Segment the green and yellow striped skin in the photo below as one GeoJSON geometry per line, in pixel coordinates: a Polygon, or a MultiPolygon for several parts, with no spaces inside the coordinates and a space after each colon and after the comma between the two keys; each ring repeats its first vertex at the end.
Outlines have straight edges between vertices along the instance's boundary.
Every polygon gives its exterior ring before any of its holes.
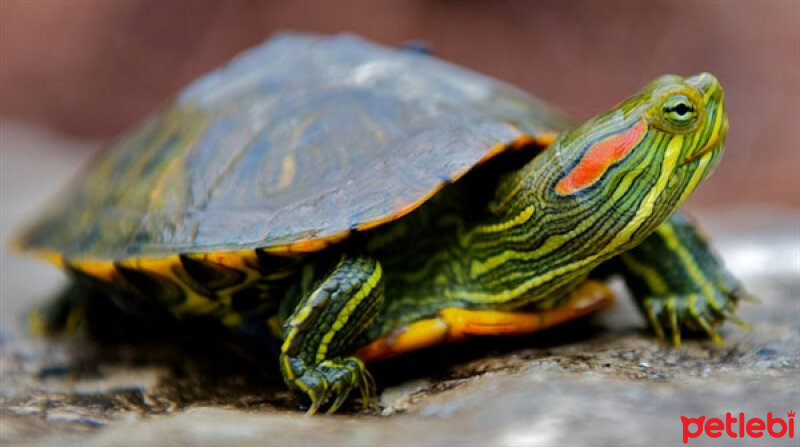
{"type": "Polygon", "coordinates": [[[535,303],[540,308],[551,308],[602,262],[638,244],[670,215],[700,180],[710,173],[719,158],[727,124],[722,104],[722,91],[712,76],[703,74],[688,80],[670,76],[661,78],[617,108],[564,135],[553,146],[517,171],[508,174],[498,183],[496,196],[488,205],[489,212],[477,219],[468,207],[469,197],[470,178],[464,180],[462,187],[440,194],[416,213],[389,226],[366,245],[386,264],[387,290],[398,290],[401,299],[387,299],[387,313],[394,316],[391,323],[412,321],[429,312],[429,302],[433,307],[514,308],[535,303]],[[582,157],[594,144],[643,122],[650,128],[623,160],[608,168],[596,182],[567,195],[556,192],[558,184],[583,161],[582,157]],[[699,120],[686,129],[662,130],[651,115],[660,113],[665,100],[684,94],[696,96],[699,120]],[[702,100],[693,83],[702,85],[709,90],[702,100]],[[392,235],[403,235],[392,242],[392,235]],[[698,159],[686,162],[702,152],[698,159]]]}
{"type": "Polygon", "coordinates": [[[724,268],[694,224],[680,212],[676,212],[669,220],[661,225],[642,243],[612,260],[606,268],[623,274],[628,285],[637,299],[637,303],[660,339],[669,334],[674,345],[680,345],[682,332],[703,332],[718,344],[722,341],[712,327],[726,320],[732,321],[744,329],[749,327],[734,315],[739,300],[750,299],[740,283],[724,268]]]}
{"type": "MultiPolygon", "coordinates": [[[[471,335],[527,334],[589,313],[609,302],[610,292],[593,278],[622,273],[656,334],[679,343],[681,331],[703,331],[717,341],[713,326],[731,318],[744,292],[677,207],[717,167],[728,128],[722,88],[712,75],[662,76],[609,111],[574,128],[554,112],[526,97],[450,68],[434,67],[476,88],[451,92],[457,100],[446,108],[423,95],[408,103],[402,88],[383,98],[349,92],[332,94],[376,105],[428,106],[446,132],[432,133],[428,123],[406,115],[394,131],[413,156],[411,163],[392,145],[381,156],[410,168],[440,159],[443,167],[420,166],[419,172],[353,170],[345,190],[365,198],[330,210],[337,180],[320,179],[332,193],[312,196],[322,209],[316,212],[295,195],[306,193],[295,163],[320,149],[294,138],[314,123],[281,118],[299,128],[288,141],[298,145],[296,154],[281,155],[281,168],[240,198],[226,204],[208,184],[199,196],[180,181],[191,173],[171,151],[197,156],[209,134],[190,125],[189,137],[168,137],[192,122],[205,127],[203,119],[164,118],[146,126],[175,128],[169,132],[142,130],[168,151],[143,146],[151,161],[130,160],[123,165],[152,165],[152,187],[126,193],[125,183],[100,191],[95,184],[83,183],[58,210],[39,222],[23,238],[23,244],[65,267],[75,284],[59,301],[39,311],[33,325],[45,334],[92,324],[89,310],[113,304],[152,323],[157,319],[209,320],[237,335],[245,344],[265,350],[271,336],[280,339],[279,365],[287,385],[311,400],[310,414],[324,406],[335,412],[357,388],[365,405],[375,386],[363,363],[471,335]],[[219,230],[226,205],[235,209],[251,199],[267,207],[260,213],[278,228],[262,222],[247,226],[258,213],[230,212],[232,229],[219,230]],[[190,201],[165,214],[172,200],[167,189],[179,197],[202,197],[202,206],[190,201]],[[146,205],[149,196],[159,211],[134,224],[137,207],[146,205]],[[88,226],[79,240],[81,228],[56,228],[59,216],[88,226]],[[482,82],[490,95],[473,111],[482,82]],[[398,130],[423,129],[407,143],[398,130]],[[479,123],[468,131],[452,123],[472,119],[479,123]],[[419,180],[406,191],[394,191],[406,185],[404,175],[419,180]],[[286,214],[305,217],[294,230],[286,214]],[[464,146],[464,150],[434,151],[446,144],[464,146]],[[547,138],[550,131],[562,133],[554,140],[547,138]],[[173,222],[160,231],[157,222],[173,222]],[[455,121],[450,114],[467,110],[455,121]]],[[[129,156],[121,149],[98,162],[88,176],[106,176],[106,168],[129,156]]],[[[353,127],[382,145],[386,123],[364,125],[353,127]]],[[[335,50],[348,58],[372,50],[347,41],[335,50]]],[[[261,142],[243,156],[264,159],[261,142]]],[[[361,109],[345,101],[340,113],[351,114],[361,109]]],[[[340,120],[334,100],[326,119],[340,120]]],[[[235,183],[220,173],[219,184],[235,183]]],[[[272,139],[272,129],[257,138],[272,139]]],[[[366,77],[363,65],[353,71],[366,77]]]]}

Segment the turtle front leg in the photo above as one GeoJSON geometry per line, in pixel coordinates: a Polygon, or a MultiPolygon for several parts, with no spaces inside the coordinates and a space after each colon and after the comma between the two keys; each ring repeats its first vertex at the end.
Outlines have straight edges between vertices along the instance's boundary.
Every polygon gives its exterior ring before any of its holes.
{"type": "Polygon", "coordinates": [[[375,319],[383,303],[383,285],[381,264],[373,258],[361,256],[353,257],[343,256],[330,273],[325,276],[312,291],[301,298],[284,324],[284,342],[281,348],[280,365],[284,379],[289,387],[308,396],[312,403],[307,413],[314,414],[324,404],[332,400],[327,413],[335,412],[345,401],[352,389],[359,388],[365,407],[374,389],[374,381],[362,362],[357,357],[342,357],[356,339],[375,319]]]}
{"type": "Polygon", "coordinates": [[[722,340],[713,328],[728,319],[746,329],[747,325],[734,315],[740,300],[749,298],[741,283],[728,272],[720,259],[712,250],[698,228],[683,214],[677,212],[661,225],[637,247],[611,260],[611,269],[622,273],[638,304],[655,333],[661,338],[665,338],[665,327],[669,329],[673,345],[679,346],[681,341],[681,331],[706,334],[717,344],[722,340]]]}

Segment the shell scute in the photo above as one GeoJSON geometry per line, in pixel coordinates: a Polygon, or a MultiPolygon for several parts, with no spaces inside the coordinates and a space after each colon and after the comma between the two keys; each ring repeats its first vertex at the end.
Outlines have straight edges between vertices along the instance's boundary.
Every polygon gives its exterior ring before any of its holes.
{"type": "Polygon", "coordinates": [[[132,259],[168,259],[179,254],[222,254],[224,263],[242,264],[237,255],[259,249],[276,256],[318,251],[347,237],[354,230],[370,229],[403,216],[425,202],[444,185],[457,180],[477,164],[509,148],[513,149],[535,142],[546,144],[551,135],[573,125],[563,114],[511,86],[425,55],[383,47],[352,36],[323,37],[297,34],[280,35],[236,57],[232,62],[192,82],[165,110],[120,139],[94,161],[22,237],[21,246],[37,252],[56,253],[69,262],[114,262],[132,259]]]}

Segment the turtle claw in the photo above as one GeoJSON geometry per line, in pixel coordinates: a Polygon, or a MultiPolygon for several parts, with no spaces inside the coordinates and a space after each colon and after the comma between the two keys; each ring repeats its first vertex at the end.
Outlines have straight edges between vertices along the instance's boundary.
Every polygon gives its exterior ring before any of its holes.
{"type": "Polygon", "coordinates": [[[742,330],[746,332],[752,332],[752,327],[747,322],[731,313],[725,314],[725,319],[731,322],[742,330]]]}
{"type": "Polygon", "coordinates": [[[708,336],[716,345],[722,345],[722,339],[714,329],[712,328],[710,323],[702,316],[693,314],[692,316],[694,320],[702,329],[708,336]]]}
{"type": "Polygon", "coordinates": [[[376,394],[377,390],[377,386],[375,381],[373,377],[369,371],[363,368],[364,375],[363,376],[364,383],[362,389],[362,404],[365,409],[369,403],[369,397],[376,394]]]}
{"type": "Polygon", "coordinates": [[[737,300],[748,302],[754,304],[761,304],[762,300],[755,296],[743,290],[739,289],[730,293],[735,296],[737,300]]]}
{"type": "Polygon", "coordinates": [[[311,416],[317,413],[322,404],[327,397],[318,398],[315,392],[311,391],[307,394],[311,400],[311,404],[308,409],[306,413],[307,416],[311,416]]]}
{"type": "Polygon", "coordinates": [[[641,303],[650,325],[657,336],[663,340],[667,340],[667,328],[673,345],[679,348],[682,338],[682,333],[699,333],[704,334],[716,344],[722,344],[723,340],[714,328],[727,320],[748,331],[749,325],[734,315],[739,300],[747,294],[739,288],[726,291],[726,287],[710,287],[702,292],[661,296],[653,296],[643,299],[641,303]]]}
{"type": "Polygon", "coordinates": [[[342,359],[332,359],[326,360],[313,367],[306,368],[302,375],[292,382],[292,386],[306,395],[312,403],[305,414],[310,415],[316,414],[322,407],[330,402],[326,414],[333,414],[344,404],[354,388],[358,389],[361,395],[364,409],[368,404],[369,398],[374,392],[374,382],[371,376],[361,361],[354,357],[350,357],[342,359]]]}
{"type": "Polygon", "coordinates": [[[353,388],[347,388],[337,396],[336,400],[330,405],[326,412],[329,415],[335,413],[341,406],[345,402],[347,398],[350,394],[353,388]]]}

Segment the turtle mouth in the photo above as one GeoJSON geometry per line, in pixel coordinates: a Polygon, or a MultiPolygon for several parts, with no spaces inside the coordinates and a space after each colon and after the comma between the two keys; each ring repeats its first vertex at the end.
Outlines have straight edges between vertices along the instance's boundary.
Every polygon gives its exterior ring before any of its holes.
{"type": "Polygon", "coordinates": [[[680,164],[680,166],[685,166],[697,161],[701,159],[708,154],[709,154],[716,150],[718,150],[722,147],[717,138],[717,140],[710,142],[702,148],[690,156],[685,159],[680,164]]]}
{"type": "Polygon", "coordinates": [[[701,152],[695,154],[681,162],[679,166],[681,168],[688,169],[692,170],[695,167],[705,162],[709,159],[713,157],[713,154],[716,149],[714,146],[709,149],[705,149],[701,152]]]}
{"type": "Polygon", "coordinates": [[[685,166],[704,157],[704,156],[717,150],[721,150],[726,137],[729,123],[727,117],[724,113],[724,108],[718,113],[722,113],[723,122],[718,132],[715,132],[713,137],[701,148],[689,156],[680,163],[680,166],[685,166]]]}

